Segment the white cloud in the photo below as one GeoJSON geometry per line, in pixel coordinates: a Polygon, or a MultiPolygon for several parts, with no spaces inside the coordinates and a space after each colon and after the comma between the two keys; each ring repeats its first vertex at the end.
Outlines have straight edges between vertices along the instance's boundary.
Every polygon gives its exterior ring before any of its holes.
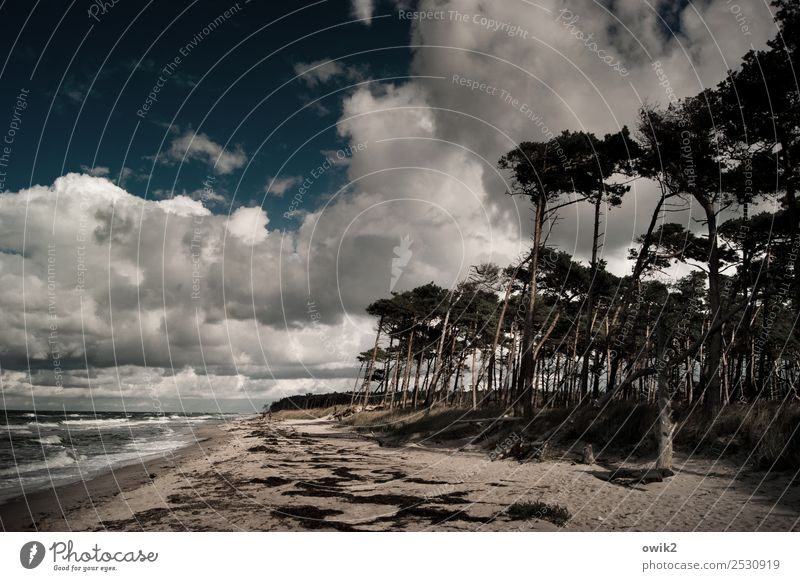
{"type": "Polygon", "coordinates": [[[110,168],[103,166],[99,166],[91,167],[83,164],[80,166],[82,171],[90,175],[97,177],[107,177],[110,172],[110,168]]]}
{"type": "MultiPolygon", "coordinates": [[[[119,405],[120,394],[133,407],[152,406],[151,387],[177,410],[177,394],[199,400],[191,405],[207,409],[216,396],[225,408],[247,406],[251,397],[258,408],[266,400],[299,391],[349,385],[353,358],[369,341],[372,321],[361,313],[344,319],[335,288],[315,287],[311,293],[321,320],[313,325],[308,304],[307,251],[317,245],[291,233],[268,232],[269,218],[261,208],[239,208],[231,215],[213,215],[200,202],[183,195],[151,202],[130,194],[106,179],[70,173],[52,184],[0,195],[0,335],[5,403],[10,407],[29,406],[32,392],[44,407],[58,399],[74,406],[88,407],[89,376],[97,405],[119,405]],[[53,349],[58,351],[62,373],[58,379],[52,363],[53,349]],[[299,352],[291,348],[292,343],[304,346],[299,352]]],[[[322,258],[312,270],[326,281],[335,280],[336,264],[324,244],[322,258]]],[[[353,267],[342,265],[346,277],[353,267]]]]}
{"type": "Polygon", "coordinates": [[[245,244],[252,245],[266,241],[268,234],[267,230],[268,218],[266,213],[263,209],[255,207],[240,207],[234,211],[229,220],[227,225],[228,231],[231,235],[242,240],[245,244]]]}
{"type": "Polygon", "coordinates": [[[201,202],[184,195],[180,195],[165,200],[161,200],[155,203],[166,212],[172,214],[184,217],[189,216],[209,216],[211,213],[201,202]]]}
{"type": "Polygon", "coordinates": [[[354,65],[326,59],[322,59],[308,63],[299,62],[295,64],[294,69],[296,75],[301,75],[300,80],[308,86],[313,88],[319,85],[327,83],[337,79],[343,79],[347,81],[357,81],[361,80],[366,76],[362,68],[354,65]]]}
{"type": "MultiPolygon", "coordinates": [[[[411,81],[424,96],[424,103],[431,108],[436,138],[469,148],[493,163],[520,140],[544,140],[541,123],[557,134],[563,129],[591,131],[599,135],[619,130],[625,123],[633,128],[641,99],[666,104],[667,96],[651,64],[658,59],[678,97],[693,95],[720,82],[752,45],[761,46],[776,32],[769,10],[763,5],[747,5],[750,35],[743,34],[726,0],[714,0],[671,8],[665,3],[644,3],[637,0],[616,1],[611,12],[598,3],[565,4],[559,0],[545,0],[523,6],[515,3],[474,0],[423,0],[416,10],[454,10],[469,17],[465,21],[429,20],[412,24],[412,44],[431,47],[415,49],[412,74],[444,77],[411,81]],[[496,95],[472,90],[453,82],[453,75],[497,88],[496,95]],[[630,73],[624,78],[606,64],[591,47],[620,60],[630,73]],[[665,24],[649,6],[658,6],[681,26],[671,35],[665,30],[665,24]],[[592,36],[589,46],[574,35],[574,30],[592,36]],[[509,27],[496,29],[482,24],[491,20],[509,27]],[[572,10],[571,18],[558,19],[565,6],[572,10]],[[534,114],[540,120],[538,124],[529,118],[534,114]]],[[[604,257],[627,273],[629,266],[624,257],[626,248],[646,226],[655,189],[641,180],[626,197],[623,206],[604,217],[605,234],[604,257]]],[[[591,248],[591,213],[581,205],[565,209],[549,241],[586,259],[591,248]]],[[[492,205],[514,212],[503,185],[490,171],[484,174],[492,205]]],[[[689,221],[689,214],[671,218],[689,221]]]]}
{"type": "MultiPolygon", "coordinates": [[[[632,121],[641,98],[666,101],[650,61],[660,59],[675,91],[683,97],[718,82],[752,43],[759,47],[772,33],[767,9],[747,6],[752,35],[743,37],[724,0],[689,5],[674,16],[683,25],[677,37],[666,35],[656,16],[639,0],[616,1],[614,11],[630,32],[597,5],[581,4],[577,25],[625,62],[631,74],[622,79],[555,20],[561,2],[546,0],[529,5],[470,0],[421,2],[418,9],[456,10],[518,25],[530,38],[512,37],[472,22],[415,22],[412,44],[446,47],[415,49],[412,74],[445,78],[357,88],[344,99],[338,135],[358,149],[345,163],[349,183],[319,208],[308,200],[279,209],[300,217],[297,231],[269,230],[269,217],[260,207],[239,208],[229,216],[211,214],[192,193],[157,201],[138,199],[105,179],[70,173],[54,183],[0,196],[0,349],[7,406],[26,402],[32,384],[38,397],[80,399],[91,375],[93,392],[110,402],[120,393],[140,407],[148,405],[147,390],[151,384],[169,402],[181,395],[231,402],[263,401],[283,394],[351,387],[348,370],[356,353],[368,347],[374,321],[362,314],[366,304],[390,292],[394,249],[405,238],[414,242],[395,291],[432,281],[448,286],[466,274],[470,265],[487,259],[506,264],[528,246],[529,211],[524,200],[509,199],[496,167],[497,158],[520,141],[541,136],[540,127],[505,100],[452,84],[453,73],[501,88],[528,105],[556,133],[565,128],[607,132],[632,121]],[[50,354],[51,281],[54,285],[58,340],[71,389],[56,389],[50,354]],[[49,243],[55,247],[55,281],[48,280],[49,243]]],[[[640,233],[652,199],[652,184],[642,182],[627,196],[625,205],[606,216],[605,257],[616,270],[625,271],[624,248],[640,233]]],[[[204,134],[178,132],[166,155],[171,162],[189,159],[217,165],[218,173],[230,173],[248,162],[240,148],[228,153],[204,134]]],[[[586,207],[568,208],[550,241],[585,257],[592,236],[586,207]]],[[[321,67],[308,77],[318,84],[342,77],[343,69],[321,67]]]]}
{"type": "Polygon", "coordinates": [[[287,190],[303,182],[303,176],[286,176],[284,177],[275,177],[267,180],[266,190],[268,193],[272,193],[279,197],[283,196],[287,190]]]}
{"type": "MultiPolygon", "coordinates": [[[[361,19],[367,19],[371,18],[374,12],[374,4],[373,0],[352,0],[352,10],[354,17],[361,19]]],[[[371,21],[365,20],[365,24],[369,25],[371,21]]]]}
{"type": "Polygon", "coordinates": [[[172,162],[182,163],[188,160],[195,160],[206,164],[219,174],[228,174],[246,165],[248,158],[241,146],[236,146],[232,149],[224,149],[222,145],[215,142],[205,133],[198,133],[190,129],[188,129],[173,139],[165,154],[166,159],[172,162]]]}

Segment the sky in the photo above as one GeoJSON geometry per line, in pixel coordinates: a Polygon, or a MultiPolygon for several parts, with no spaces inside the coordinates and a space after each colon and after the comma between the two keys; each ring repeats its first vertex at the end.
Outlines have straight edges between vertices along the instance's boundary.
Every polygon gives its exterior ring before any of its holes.
{"type": "MultiPolygon", "coordinates": [[[[665,104],[718,84],[750,48],[762,48],[777,30],[766,2],[642,0],[325,0],[307,2],[119,0],[115,2],[74,1],[0,2],[5,33],[0,40],[0,320],[0,404],[7,409],[251,411],[285,395],[351,389],[356,375],[355,356],[373,343],[375,322],[363,312],[373,300],[432,281],[449,288],[480,262],[511,263],[529,246],[531,217],[526,201],[508,195],[510,186],[496,161],[522,141],[542,141],[567,129],[602,134],[633,126],[642,103],[665,104]]],[[[627,252],[648,221],[656,186],[639,180],[619,208],[603,212],[603,258],[617,275],[630,272],[627,252]]],[[[579,203],[566,209],[547,242],[586,260],[591,246],[591,211],[579,203]]],[[[691,224],[692,209],[673,218],[691,224]]]]}

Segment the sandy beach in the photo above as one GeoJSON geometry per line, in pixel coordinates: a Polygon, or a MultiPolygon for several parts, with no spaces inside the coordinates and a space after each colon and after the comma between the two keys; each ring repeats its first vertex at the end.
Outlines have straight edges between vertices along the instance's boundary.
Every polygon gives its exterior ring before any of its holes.
{"type": "Polygon", "coordinates": [[[800,531],[800,488],[791,473],[742,472],[733,464],[676,455],[676,475],[662,482],[628,486],[601,480],[602,468],[565,460],[521,463],[512,459],[491,461],[486,450],[413,443],[395,447],[384,446],[375,439],[349,430],[330,420],[291,420],[270,422],[256,418],[198,430],[198,442],[171,457],[126,467],[94,479],[29,496],[0,506],[3,530],[80,531],[116,530],[131,531],[571,531],[800,531]],[[521,516],[507,509],[520,502],[540,502],[568,509],[571,518],[564,524],[543,513],[521,516]]]}

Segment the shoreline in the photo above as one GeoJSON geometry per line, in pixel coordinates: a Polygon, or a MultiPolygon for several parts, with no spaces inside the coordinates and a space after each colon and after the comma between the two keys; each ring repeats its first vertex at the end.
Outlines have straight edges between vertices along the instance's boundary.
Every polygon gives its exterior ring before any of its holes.
{"type": "Polygon", "coordinates": [[[76,510],[108,501],[119,493],[124,493],[139,487],[148,485],[151,481],[150,474],[158,475],[188,459],[205,454],[207,449],[224,443],[229,436],[219,429],[219,425],[198,427],[195,431],[197,438],[188,444],[165,454],[150,457],[141,461],[121,465],[85,480],[50,487],[10,499],[0,505],[0,529],[8,532],[33,531],[37,530],[36,522],[43,517],[62,521],[65,528],[56,530],[70,530],[67,515],[76,510]]]}
{"type": "Polygon", "coordinates": [[[257,417],[197,429],[198,441],[175,452],[171,458],[157,458],[121,468],[87,481],[50,489],[0,505],[3,530],[80,531],[475,531],[646,531],[797,530],[800,519],[800,486],[787,474],[738,473],[736,466],[701,458],[678,457],[676,475],[662,482],[630,487],[601,480],[602,465],[582,465],[564,458],[523,463],[510,459],[494,459],[485,449],[462,449],[453,443],[389,445],[328,419],[266,421],[257,417]]]}

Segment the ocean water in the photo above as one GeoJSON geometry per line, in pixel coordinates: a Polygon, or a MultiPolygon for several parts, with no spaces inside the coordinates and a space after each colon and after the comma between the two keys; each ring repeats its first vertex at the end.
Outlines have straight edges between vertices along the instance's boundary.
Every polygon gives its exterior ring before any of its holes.
{"type": "Polygon", "coordinates": [[[91,478],[117,467],[154,458],[191,444],[195,439],[194,430],[200,426],[229,421],[238,418],[236,414],[172,414],[105,412],[54,412],[0,411],[0,503],[55,485],[61,485],[91,478]]]}

